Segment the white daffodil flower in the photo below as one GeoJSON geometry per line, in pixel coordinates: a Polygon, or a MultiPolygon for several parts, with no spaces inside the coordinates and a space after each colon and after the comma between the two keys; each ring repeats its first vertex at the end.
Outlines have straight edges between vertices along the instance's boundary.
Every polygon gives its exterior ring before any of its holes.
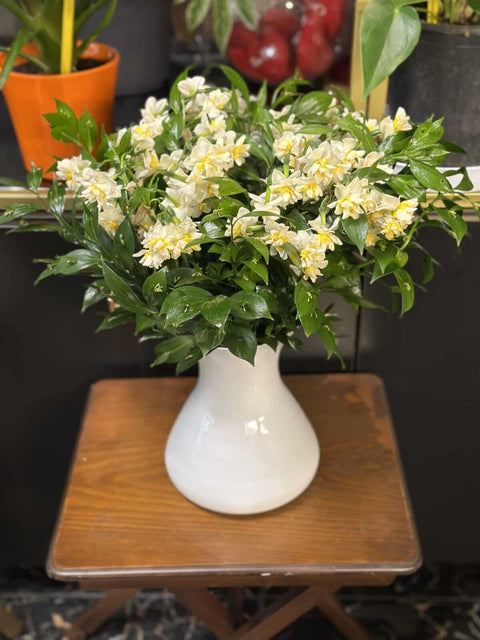
{"type": "Polygon", "coordinates": [[[121,210],[118,206],[112,204],[108,204],[103,208],[99,210],[98,217],[98,222],[112,238],[114,236],[119,226],[124,219],[124,216],[121,210]]]}
{"type": "Polygon", "coordinates": [[[194,133],[199,136],[211,136],[216,139],[224,134],[226,129],[226,123],[225,116],[221,114],[215,117],[210,118],[206,113],[202,113],[200,123],[198,123],[194,129],[194,133]]]}
{"type": "Polygon", "coordinates": [[[315,282],[321,274],[321,269],[327,266],[328,262],[325,258],[325,251],[316,234],[309,234],[306,230],[302,230],[296,233],[294,244],[298,251],[301,259],[301,267],[305,278],[315,282]]]}
{"type": "Polygon", "coordinates": [[[287,130],[273,142],[273,150],[277,158],[282,162],[288,154],[293,157],[301,156],[305,142],[304,136],[296,134],[292,130],[287,130]]]}
{"type": "Polygon", "coordinates": [[[264,218],[264,224],[266,235],[261,239],[264,243],[270,246],[270,253],[273,255],[278,254],[283,259],[287,259],[288,255],[284,247],[287,243],[294,244],[296,236],[295,232],[290,229],[287,225],[280,223],[269,217],[264,218]]]}
{"type": "Polygon", "coordinates": [[[97,203],[100,208],[104,208],[108,202],[113,200],[121,196],[122,190],[121,185],[117,184],[113,178],[114,170],[107,172],[95,170],[87,167],[83,172],[79,183],[81,196],[89,203],[97,203]]]}
{"type": "Polygon", "coordinates": [[[159,100],[154,97],[150,97],[146,100],[144,108],[141,111],[142,120],[145,122],[155,122],[159,116],[165,115],[166,111],[168,111],[169,105],[168,100],[164,98],[159,100]]]}
{"type": "Polygon", "coordinates": [[[327,206],[335,209],[336,214],[346,218],[358,219],[359,216],[365,213],[364,203],[365,201],[365,189],[368,183],[367,179],[354,178],[348,185],[339,184],[335,186],[335,197],[338,199],[327,206]]]}
{"type": "Polygon", "coordinates": [[[393,119],[389,115],[380,121],[380,130],[381,134],[384,139],[393,134],[400,131],[407,131],[412,129],[412,126],[408,117],[403,107],[399,107],[393,119]]]}
{"type": "Polygon", "coordinates": [[[235,238],[250,236],[250,228],[258,223],[258,217],[249,215],[251,213],[246,207],[240,207],[236,215],[232,219],[228,221],[225,231],[225,236],[235,238]]]}
{"type": "Polygon", "coordinates": [[[247,195],[249,195],[252,211],[261,213],[262,212],[271,213],[275,215],[280,215],[283,204],[280,198],[276,198],[270,197],[267,203],[266,199],[267,197],[266,192],[261,193],[263,194],[258,195],[250,193],[247,195]]]}
{"type": "Polygon", "coordinates": [[[232,155],[229,150],[220,144],[216,144],[205,138],[200,138],[192,150],[190,154],[184,161],[185,168],[193,171],[207,177],[218,177],[223,175],[233,164],[233,160],[232,155]]]}
{"type": "Polygon", "coordinates": [[[204,77],[200,76],[196,76],[184,79],[179,82],[177,86],[179,90],[182,95],[188,98],[193,98],[198,92],[202,91],[207,88],[206,82],[204,77]]]}
{"type": "Polygon", "coordinates": [[[274,169],[272,173],[272,177],[269,189],[274,199],[278,199],[284,206],[291,204],[293,204],[302,198],[302,195],[298,188],[301,177],[300,172],[295,172],[286,177],[280,169],[274,169]]]}
{"type": "Polygon", "coordinates": [[[202,235],[198,230],[195,223],[190,219],[187,218],[178,224],[157,222],[149,227],[145,233],[142,241],[143,249],[133,255],[140,258],[140,262],[145,266],[157,269],[168,259],[178,259],[182,253],[190,254],[195,250],[200,249],[198,245],[193,246],[186,248],[188,244],[202,235]]]}
{"type": "Polygon", "coordinates": [[[197,98],[197,102],[201,107],[203,112],[210,116],[212,118],[219,116],[224,111],[226,106],[231,99],[231,92],[224,89],[216,89],[207,93],[200,94],[197,98]]]}
{"type": "Polygon", "coordinates": [[[322,223],[321,215],[310,222],[309,225],[316,233],[316,237],[320,246],[324,251],[327,249],[331,251],[335,250],[335,245],[342,245],[342,241],[335,233],[340,221],[338,216],[329,227],[322,223]]]}
{"type": "Polygon", "coordinates": [[[91,161],[84,159],[79,155],[70,158],[61,160],[57,162],[57,168],[56,175],[58,179],[65,181],[68,189],[75,191],[77,190],[81,182],[84,170],[91,167],[91,161]]]}

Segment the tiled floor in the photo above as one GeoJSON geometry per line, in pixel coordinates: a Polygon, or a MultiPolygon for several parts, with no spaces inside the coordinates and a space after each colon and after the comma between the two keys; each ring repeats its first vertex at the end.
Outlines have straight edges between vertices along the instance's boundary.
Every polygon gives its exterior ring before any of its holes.
{"type": "MultiPolygon", "coordinates": [[[[480,567],[463,567],[438,566],[422,569],[417,574],[397,580],[390,588],[368,588],[344,590],[341,594],[342,603],[370,630],[373,640],[475,640],[480,638],[480,567]]],[[[12,625],[7,624],[2,635],[2,620],[6,619],[0,615],[0,638],[15,638],[23,640],[61,640],[66,626],[102,595],[98,592],[82,592],[70,586],[64,587],[47,579],[41,571],[17,571],[0,575],[0,606],[7,618],[11,615],[21,623],[21,633],[11,636],[12,625]]],[[[139,594],[105,626],[92,636],[92,640],[212,640],[213,636],[166,591],[146,591],[139,594]]],[[[315,609],[277,636],[277,640],[338,640],[342,638],[315,609]]],[[[275,590],[246,590],[247,610],[250,614],[276,596],[275,590]]]]}

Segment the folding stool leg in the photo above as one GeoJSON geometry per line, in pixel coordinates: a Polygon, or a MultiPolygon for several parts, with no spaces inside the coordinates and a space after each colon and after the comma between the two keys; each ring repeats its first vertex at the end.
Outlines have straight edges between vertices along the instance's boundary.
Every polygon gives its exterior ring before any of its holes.
{"type": "Polygon", "coordinates": [[[169,589],[182,604],[197,617],[217,636],[219,640],[226,640],[230,638],[234,630],[227,609],[207,589],[199,588],[183,588],[179,588],[169,589]]]}
{"type": "Polygon", "coordinates": [[[333,591],[323,588],[319,588],[319,596],[316,603],[322,612],[345,636],[349,640],[370,640],[370,635],[363,626],[347,613],[342,605],[335,596],[333,591]]]}
{"type": "Polygon", "coordinates": [[[114,615],[120,609],[124,606],[126,602],[138,592],[138,588],[131,588],[129,589],[115,589],[109,590],[103,598],[89,609],[77,620],[72,625],[69,629],[65,631],[65,636],[71,640],[84,640],[93,633],[114,615]]]}

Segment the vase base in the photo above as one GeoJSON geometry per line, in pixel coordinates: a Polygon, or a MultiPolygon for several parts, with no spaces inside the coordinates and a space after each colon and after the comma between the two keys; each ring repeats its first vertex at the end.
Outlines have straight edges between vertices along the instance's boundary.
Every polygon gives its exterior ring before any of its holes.
{"type": "Polygon", "coordinates": [[[173,485],[187,500],[204,509],[227,515],[251,515],[268,512],[281,507],[291,502],[300,496],[310,485],[317,473],[320,460],[320,448],[316,439],[312,444],[311,456],[307,463],[302,461],[302,475],[293,485],[290,478],[287,485],[282,486],[282,476],[273,479],[269,488],[256,486],[249,489],[242,487],[227,486],[221,483],[216,487],[211,485],[207,486],[197,483],[192,484],[189,480],[182,482],[182,475],[175,467],[175,463],[170,461],[167,450],[166,463],[167,472],[173,485]]]}

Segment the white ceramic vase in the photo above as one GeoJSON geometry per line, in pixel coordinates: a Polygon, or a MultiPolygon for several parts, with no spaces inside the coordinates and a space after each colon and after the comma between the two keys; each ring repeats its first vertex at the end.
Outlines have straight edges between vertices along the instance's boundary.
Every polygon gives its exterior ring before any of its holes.
{"type": "Polygon", "coordinates": [[[168,438],[165,454],[166,467],[172,483],[184,496],[201,507],[218,512],[230,514],[252,514],[271,510],[287,503],[303,492],[312,480],[318,468],[320,449],[315,433],[305,413],[281,379],[278,365],[280,348],[275,352],[266,344],[257,349],[254,366],[234,356],[225,348],[216,349],[200,361],[198,382],[179,414],[168,438]]]}

